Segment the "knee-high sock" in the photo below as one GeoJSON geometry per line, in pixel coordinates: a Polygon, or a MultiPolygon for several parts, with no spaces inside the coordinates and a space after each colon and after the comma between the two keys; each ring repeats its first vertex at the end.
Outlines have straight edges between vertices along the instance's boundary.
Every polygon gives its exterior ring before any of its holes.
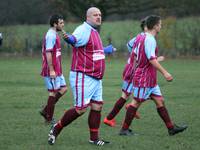
{"type": "Polygon", "coordinates": [[[59,92],[57,92],[55,96],[55,105],[57,103],[60,98],[60,97],[64,96],[59,92]]]}
{"type": "Polygon", "coordinates": [[[53,116],[55,104],[55,97],[53,96],[49,96],[48,99],[47,104],[43,110],[43,113],[46,115],[47,121],[51,121],[53,116]]]}
{"type": "Polygon", "coordinates": [[[161,107],[157,108],[157,111],[160,117],[161,117],[165,124],[168,129],[170,129],[174,127],[173,122],[171,120],[167,110],[166,107],[162,106],[164,107],[161,107]]]}
{"type": "Polygon", "coordinates": [[[131,124],[132,121],[136,113],[137,109],[137,108],[131,105],[130,104],[127,110],[124,122],[122,126],[122,129],[126,130],[127,129],[128,129],[131,124]]]}
{"type": "Polygon", "coordinates": [[[49,96],[47,104],[44,108],[43,111],[44,114],[46,114],[48,121],[51,121],[52,119],[55,107],[55,105],[59,99],[61,96],[62,98],[62,94],[59,92],[57,92],[55,96],[56,97],[50,96],[49,96]]]}
{"type": "Polygon", "coordinates": [[[98,133],[100,125],[101,117],[101,113],[100,111],[90,110],[90,112],[88,118],[88,123],[90,131],[90,140],[91,140],[93,141],[98,139],[99,137],[99,133],[98,133]]]}
{"type": "Polygon", "coordinates": [[[125,99],[121,97],[116,101],[116,102],[113,108],[109,114],[107,115],[107,119],[110,120],[112,120],[119,112],[126,102],[126,99],[125,99]]]}
{"type": "Polygon", "coordinates": [[[75,108],[70,108],[72,109],[67,110],[61,119],[62,128],[63,127],[65,127],[66,126],[75,120],[80,116],[82,116],[78,113],[77,112],[75,108]]]}
{"type": "Polygon", "coordinates": [[[75,108],[70,108],[72,109],[67,110],[63,116],[58,123],[57,122],[54,128],[54,135],[57,136],[58,136],[58,135],[61,131],[63,128],[64,127],[68,125],[75,120],[80,116],[82,115],[78,114],[75,108]]]}

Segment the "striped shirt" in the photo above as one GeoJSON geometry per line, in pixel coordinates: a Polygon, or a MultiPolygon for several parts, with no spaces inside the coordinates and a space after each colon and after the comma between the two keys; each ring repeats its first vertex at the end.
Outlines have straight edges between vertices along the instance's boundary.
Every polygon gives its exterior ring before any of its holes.
{"type": "Polygon", "coordinates": [[[157,84],[157,73],[156,69],[150,62],[150,60],[158,58],[157,57],[158,50],[156,42],[155,37],[148,33],[144,33],[146,34],[142,36],[136,38],[136,41],[133,47],[134,54],[133,52],[131,56],[131,57],[135,57],[132,55],[135,55],[136,62],[135,66],[135,70],[133,80],[133,85],[136,87],[155,87],[157,84]]]}
{"type": "MultiPolygon", "coordinates": [[[[130,57],[128,59],[127,64],[126,64],[124,69],[123,72],[123,80],[129,83],[131,83],[134,75],[134,57],[131,57],[131,54],[130,57]]],[[[130,53],[132,53],[132,51],[134,44],[136,40],[137,38],[137,40],[143,35],[145,34],[143,32],[137,35],[137,36],[133,38],[127,43],[127,47],[130,53]]]]}
{"type": "Polygon", "coordinates": [[[76,42],[74,46],[73,47],[72,61],[71,68],[72,71],[81,72],[86,74],[97,79],[102,79],[104,74],[105,66],[105,57],[102,42],[98,32],[91,26],[88,23],[84,22],[83,24],[76,29],[72,35],[76,38],[76,42]]]}
{"type": "Polygon", "coordinates": [[[56,31],[52,30],[54,29],[49,29],[45,36],[44,37],[42,45],[42,68],[41,75],[44,76],[50,76],[49,67],[47,61],[46,53],[49,52],[51,52],[52,56],[52,64],[54,68],[54,70],[56,74],[56,76],[60,76],[62,74],[61,57],[61,49],[60,38],[56,31]]]}

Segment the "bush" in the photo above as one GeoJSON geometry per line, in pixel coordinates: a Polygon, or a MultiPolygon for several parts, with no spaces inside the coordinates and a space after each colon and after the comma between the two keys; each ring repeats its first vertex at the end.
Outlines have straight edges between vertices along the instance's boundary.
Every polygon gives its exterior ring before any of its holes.
{"type": "MultiPolygon", "coordinates": [[[[163,20],[163,27],[158,37],[158,41],[160,52],[161,54],[166,55],[173,57],[180,56],[185,56],[200,55],[200,40],[198,37],[200,33],[200,29],[199,27],[200,21],[200,17],[194,17],[188,18],[178,19],[174,17],[169,17],[163,20]]],[[[2,32],[4,37],[3,44],[0,48],[0,52],[12,53],[25,54],[25,55],[30,54],[41,53],[41,48],[42,40],[49,27],[48,25],[34,25],[30,26],[24,25],[19,26],[8,26],[0,27],[0,32],[2,32]]],[[[104,22],[101,28],[100,32],[104,46],[105,46],[111,43],[118,49],[118,52],[127,52],[126,43],[136,35],[141,32],[140,26],[138,21],[117,21],[115,22],[104,22]]],[[[65,26],[65,30],[71,34],[75,28],[81,23],[77,24],[71,23],[67,23],[65,26]]],[[[62,41],[62,45],[63,51],[70,53],[71,51],[71,47],[66,45],[64,41],[62,41]]]]}

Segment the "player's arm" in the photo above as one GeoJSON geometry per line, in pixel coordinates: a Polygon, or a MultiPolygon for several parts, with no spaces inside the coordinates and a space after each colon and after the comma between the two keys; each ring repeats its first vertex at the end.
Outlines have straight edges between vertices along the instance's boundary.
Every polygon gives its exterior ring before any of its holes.
{"type": "Polygon", "coordinates": [[[56,75],[53,64],[53,56],[52,54],[54,45],[55,45],[56,40],[56,36],[54,34],[50,35],[52,34],[46,36],[46,44],[45,42],[46,46],[46,53],[47,63],[49,68],[50,76],[51,78],[55,78],[56,76],[56,75]]]}
{"type": "Polygon", "coordinates": [[[73,45],[71,46],[75,45],[76,41],[77,41],[75,37],[75,36],[68,34],[63,30],[62,31],[63,39],[69,44],[73,45]]]}
{"type": "Polygon", "coordinates": [[[172,81],[173,79],[172,75],[169,73],[167,71],[164,67],[163,68],[161,64],[160,66],[160,63],[156,60],[158,59],[152,59],[149,61],[160,73],[161,71],[161,73],[165,78],[167,81],[172,81]]]}
{"type": "Polygon", "coordinates": [[[135,41],[136,37],[132,38],[127,44],[127,48],[130,54],[132,51],[133,45],[135,41]]]}
{"type": "MultiPolygon", "coordinates": [[[[73,35],[68,34],[63,30],[62,29],[63,38],[67,43],[72,45],[73,46],[76,44],[77,40],[75,36],[73,35]]],[[[110,45],[109,45],[105,47],[104,48],[104,53],[106,54],[110,54],[114,52],[115,50],[116,52],[116,48],[113,47],[111,43],[110,45]]]]}
{"type": "Polygon", "coordinates": [[[163,56],[159,56],[158,58],[157,56],[157,61],[160,62],[164,61],[165,59],[165,57],[163,56]]]}
{"type": "Polygon", "coordinates": [[[145,53],[147,57],[148,58],[150,63],[164,76],[167,81],[172,81],[173,79],[172,75],[169,73],[167,71],[164,67],[161,67],[163,66],[159,63],[155,54],[156,46],[157,45],[156,42],[155,38],[151,36],[147,36],[147,38],[145,40],[145,53]]]}
{"type": "Polygon", "coordinates": [[[57,77],[56,76],[56,75],[53,64],[52,57],[52,52],[48,51],[47,50],[46,55],[47,61],[50,73],[50,77],[53,78],[57,77]]]}

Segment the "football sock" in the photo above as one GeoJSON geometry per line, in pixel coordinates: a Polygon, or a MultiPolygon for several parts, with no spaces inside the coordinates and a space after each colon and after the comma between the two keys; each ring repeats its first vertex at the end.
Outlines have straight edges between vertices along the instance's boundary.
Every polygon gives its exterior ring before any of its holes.
{"type": "Polygon", "coordinates": [[[61,119],[62,120],[59,120],[56,124],[54,128],[53,134],[57,137],[63,128],[64,127],[68,125],[73,121],[79,117],[80,115],[81,117],[81,115],[77,113],[75,108],[70,108],[72,109],[67,110],[61,119]]]}
{"type": "Polygon", "coordinates": [[[120,97],[115,104],[112,110],[108,115],[107,118],[108,120],[112,120],[119,112],[126,102],[126,99],[125,99],[121,97],[120,97]]]}
{"type": "Polygon", "coordinates": [[[101,111],[90,110],[90,112],[88,118],[88,123],[90,131],[90,140],[94,141],[98,139],[99,138],[98,136],[98,132],[100,125],[101,115],[101,111]]]}
{"type": "Polygon", "coordinates": [[[81,116],[78,112],[77,114],[76,108],[72,108],[68,110],[67,110],[63,116],[60,121],[61,126],[64,127],[71,123],[71,122],[75,120],[80,116],[81,116]]]}
{"type": "Polygon", "coordinates": [[[62,94],[59,92],[57,92],[55,96],[56,97],[50,96],[49,96],[47,104],[44,108],[43,111],[45,115],[46,113],[47,119],[47,121],[51,121],[53,117],[55,106],[55,105],[59,99],[61,96],[62,98],[62,94]]]}
{"type": "Polygon", "coordinates": [[[55,105],[57,102],[60,98],[60,97],[64,96],[59,92],[57,92],[55,96],[55,105]]]}
{"type": "Polygon", "coordinates": [[[51,121],[53,116],[55,104],[55,97],[53,96],[49,96],[48,99],[47,104],[44,109],[45,110],[43,110],[45,114],[46,112],[47,121],[51,121]]]}
{"type": "Polygon", "coordinates": [[[137,108],[131,105],[129,105],[129,108],[128,106],[127,110],[124,122],[122,126],[122,129],[127,130],[131,124],[132,121],[136,113],[137,109],[137,108]]]}
{"type": "Polygon", "coordinates": [[[164,107],[161,107],[157,108],[157,111],[160,117],[161,117],[165,124],[168,129],[170,129],[174,127],[174,126],[170,118],[167,110],[166,107],[162,106],[164,107]]]}
{"type": "Polygon", "coordinates": [[[55,124],[55,126],[53,131],[53,135],[55,135],[57,137],[63,128],[63,127],[60,120],[55,124]]]}

